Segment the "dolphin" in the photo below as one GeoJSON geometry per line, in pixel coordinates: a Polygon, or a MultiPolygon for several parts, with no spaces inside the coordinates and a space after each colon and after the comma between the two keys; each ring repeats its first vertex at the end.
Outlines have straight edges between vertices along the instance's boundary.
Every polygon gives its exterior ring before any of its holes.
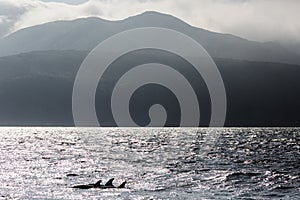
{"type": "Polygon", "coordinates": [[[108,181],[107,181],[105,185],[101,185],[100,188],[103,189],[111,188],[115,188],[115,185],[114,187],[113,182],[114,178],[112,178],[108,181]]]}
{"type": "Polygon", "coordinates": [[[82,185],[78,185],[71,187],[74,188],[83,189],[98,188],[102,189],[117,188],[120,189],[125,188],[125,184],[128,182],[125,181],[120,185],[117,187],[114,186],[113,184],[114,178],[112,178],[106,182],[105,185],[101,185],[102,180],[100,180],[93,184],[82,185]]]}
{"type": "Polygon", "coordinates": [[[113,182],[114,178],[110,179],[105,185],[100,187],[100,188],[104,189],[109,188],[119,188],[117,189],[125,188],[125,184],[128,182],[125,181],[120,185],[117,187],[114,186],[112,182],[113,182]]]}
{"type": "Polygon", "coordinates": [[[124,181],[122,184],[117,187],[117,188],[122,189],[120,188],[125,188],[125,184],[128,182],[124,181]]]}
{"type": "Polygon", "coordinates": [[[80,185],[73,186],[72,188],[84,189],[97,188],[101,187],[102,185],[101,184],[102,180],[97,181],[95,184],[80,185]]]}

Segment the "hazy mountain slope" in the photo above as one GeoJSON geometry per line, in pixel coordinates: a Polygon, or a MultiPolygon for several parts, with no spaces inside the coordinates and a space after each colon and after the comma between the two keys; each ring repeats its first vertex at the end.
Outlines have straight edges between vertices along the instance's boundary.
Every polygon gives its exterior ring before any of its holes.
{"type": "Polygon", "coordinates": [[[184,33],[190,36],[202,44],[213,57],[228,58],[253,61],[266,61],[288,63],[300,64],[300,59],[298,55],[285,49],[274,43],[261,43],[247,40],[232,35],[215,33],[203,29],[192,27],[179,19],[172,16],[154,12],[148,12],[120,21],[109,21],[96,18],[79,19],[74,21],[66,21],[49,23],[24,29],[10,35],[0,41],[0,56],[12,55],[20,53],[41,50],[83,50],[89,51],[102,41],[114,34],[130,29],[135,28],[148,26],[170,28],[184,33]]]}
{"type": "MultiPolygon", "coordinates": [[[[72,101],[72,89],[75,76],[80,64],[87,54],[87,52],[72,51],[46,51],[44,52],[33,52],[19,55],[0,58],[0,125],[30,125],[49,126],[73,125],[71,105],[72,101]]],[[[300,126],[300,78],[300,66],[283,64],[255,62],[241,61],[226,59],[215,58],[215,62],[219,68],[225,83],[228,101],[228,108],[226,126],[300,126]]],[[[131,55],[129,60],[121,63],[126,65],[143,58],[142,57],[145,52],[141,51],[131,55]]],[[[209,113],[205,113],[205,109],[201,112],[204,122],[209,117],[209,113]]],[[[200,88],[199,93],[204,96],[206,95],[205,88],[200,88]]],[[[97,97],[97,109],[103,103],[97,97]]],[[[169,59],[170,64],[176,65],[177,60],[169,59]]],[[[147,101],[148,96],[144,96],[141,100],[142,104],[147,101]]],[[[135,113],[140,119],[144,113],[135,113]]],[[[164,101],[172,102],[167,96],[164,101]]],[[[114,123],[107,121],[106,126],[114,123]]],[[[111,84],[110,80],[107,80],[107,85],[111,84]]],[[[188,75],[193,78],[193,73],[188,75]]],[[[96,95],[103,94],[102,90],[101,92],[96,95]]]]}
{"type": "Polygon", "coordinates": [[[290,51],[295,53],[296,54],[300,57],[300,42],[296,42],[292,43],[281,43],[281,45],[290,51]]]}
{"type": "Polygon", "coordinates": [[[46,52],[35,52],[0,58],[0,125],[31,126],[44,126],[53,125],[58,126],[69,125],[73,125],[71,101],[72,90],[74,79],[78,68],[86,55],[84,52],[68,51],[48,51],[46,52]]]}

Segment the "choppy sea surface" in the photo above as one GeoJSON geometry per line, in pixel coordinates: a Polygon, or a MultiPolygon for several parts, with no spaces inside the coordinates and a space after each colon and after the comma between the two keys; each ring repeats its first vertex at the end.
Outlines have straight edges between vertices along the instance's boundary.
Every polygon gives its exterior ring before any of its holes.
{"type": "Polygon", "coordinates": [[[300,129],[295,128],[152,128],[9,128],[0,128],[0,199],[300,199],[300,129]],[[92,189],[86,190],[70,188],[75,185],[93,183],[100,179],[104,182],[111,178],[115,178],[114,184],[117,185],[126,180],[128,183],[125,189],[92,189]]]}

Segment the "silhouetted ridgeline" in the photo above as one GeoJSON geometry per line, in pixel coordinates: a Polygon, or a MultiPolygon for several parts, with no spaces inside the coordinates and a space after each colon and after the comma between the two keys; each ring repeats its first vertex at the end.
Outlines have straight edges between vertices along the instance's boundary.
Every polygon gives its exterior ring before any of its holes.
{"type": "Polygon", "coordinates": [[[73,21],[65,21],[53,22],[27,28],[18,31],[0,40],[0,56],[14,55],[25,52],[48,50],[71,50],[90,51],[102,41],[117,33],[134,28],[151,27],[159,27],[171,29],[181,32],[191,37],[201,44],[209,53],[213,57],[234,59],[255,61],[274,62],[293,64],[300,64],[300,55],[294,52],[298,50],[290,47],[290,51],[276,43],[270,42],[260,43],[262,42],[251,41],[233,35],[217,33],[194,27],[173,16],[155,12],[146,12],[120,21],[110,21],[97,18],[78,19],[73,21]]]}
{"type": "MultiPolygon", "coordinates": [[[[5,57],[0,57],[0,125],[13,126],[73,126],[72,109],[72,89],[75,76],[80,65],[88,52],[80,51],[40,51],[5,57]]],[[[300,126],[300,66],[284,64],[261,62],[253,62],[229,59],[214,58],[215,61],[222,75],[226,88],[228,103],[228,108],[226,126],[300,126]]],[[[129,58],[122,60],[122,65],[130,65],[142,59],[146,52],[140,51],[128,56],[129,58]]],[[[205,126],[210,114],[208,109],[202,109],[201,112],[205,126]]],[[[173,55],[162,55],[169,65],[176,65],[179,61],[175,59],[168,59],[168,57],[173,55]]],[[[205,87],[199,86],[199,92],[205,96],[204,98],[209,99],[207,92],[205,87]]],[[[96,108],[102,103],[97,100],[99,95],[105,94],[105,91],[98,91],[96,99],[97,103],[96,108]]],[[[136,118],[143,119],[143,113],[136,113],[136,118]]],[[[140,101],[141,102],[147,101],[147,95],[140,101]]],[[[111,84],[109,77],[105,84],[111,84]]],[[[193,78],[193,73],[188,75],[193,78]]],[[[104,125],[110,125],[109,121],[104,125]]]]}

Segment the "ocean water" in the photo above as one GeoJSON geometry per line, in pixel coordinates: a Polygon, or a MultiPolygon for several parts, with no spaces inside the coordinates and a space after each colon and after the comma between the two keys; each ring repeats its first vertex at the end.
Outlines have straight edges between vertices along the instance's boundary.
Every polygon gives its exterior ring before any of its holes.
{"type": "Polygon", "coordinates": [[[300,129],[293,128],[150,128],[6,128],[0,128],[0,199],[300,199],[300,129]],[[92,189],[86,190],[70,188],[75,185],[93,183],[100,179],[104,182],[113,177],[115,180],[113,184],[117,185],[126,180],[128,183],[125,189],[92,189]]]}

